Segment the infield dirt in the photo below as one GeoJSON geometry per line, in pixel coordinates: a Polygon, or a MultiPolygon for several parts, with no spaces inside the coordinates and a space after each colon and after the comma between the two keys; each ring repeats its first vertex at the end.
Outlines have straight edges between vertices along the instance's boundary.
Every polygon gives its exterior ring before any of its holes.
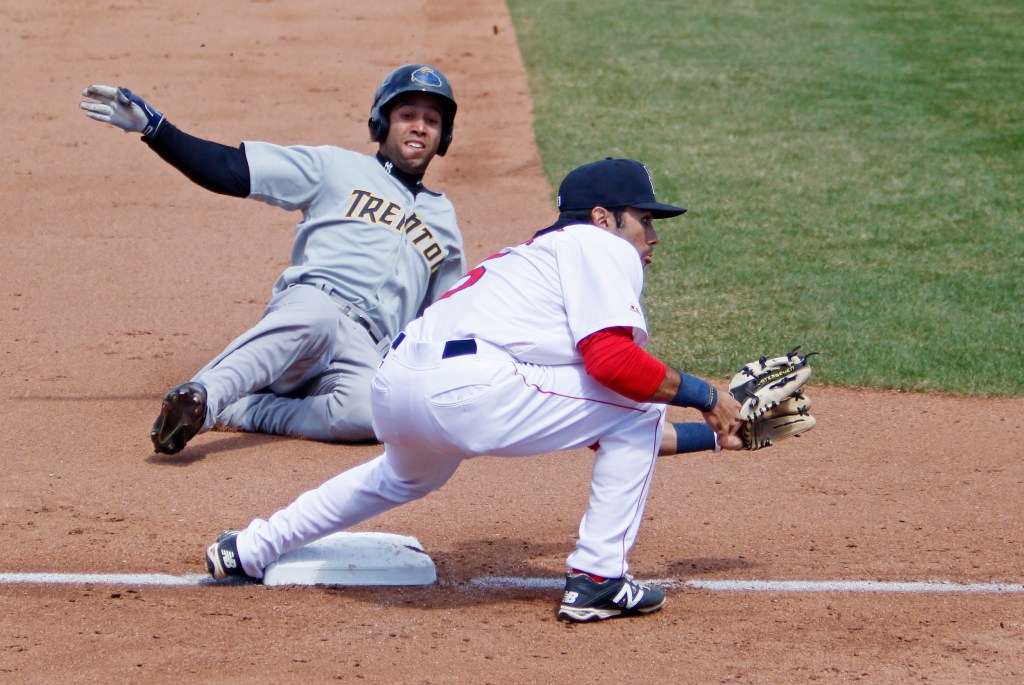
{"type": "MultiPolygon", "coordinates": [[[[93,82],[129,86],[189,133],[232,145],[246,138],[288,144],[331,144],[371,152],[365,125],[373,89],[387,70],[411,60],[437,64],[451,77],[460,106],[453,145],[430,169],[427,185],[446,191],[458,210],[471,262],[527,237],[553,217],[552,199],[533,140],[529,90],[507,10],[500,0],[352,2],[252,0],[88,3],[5,0],[0,11],[4,185],[0,355],[0,532],[5,543],[0,572],[202,574],[204,546],[220,531],[268,514],[332,475],[377,454],[377,446],[341,446],[267,436],[215,432],[198,437],[179,457],[154,456],[148,434],[164,390],[186,379],[259,317],[276,277],[287,263],[295,217],[260,204],[212,195],[188,182],[132,136],[86,119],[78,108],[80,89],[93,82]]],[[[589,451],[515,460],[481,459],[465,465],[442,491],[359,528],[415,535],[438,563],[439,583],[427,588],[134,587],[129,585],[0,585],[0,683],[352,682],[399,683],[1018,682],[1024,680],[1024,595],[796,593],[731,593],[676,589],[661,613],[641,619],[568,627],[554,619],[557,589],[476,589],[469,581],[484,576],[561,577],[588,491],[589,451]]],[[[662,459],[632,564],[638,577],[688,579],[910,580],[1021,583],[1024,566],[1024,400],[976,399],[822,387],[811,384],[819,427],[802,437],[760,452],[662,459]]]]}

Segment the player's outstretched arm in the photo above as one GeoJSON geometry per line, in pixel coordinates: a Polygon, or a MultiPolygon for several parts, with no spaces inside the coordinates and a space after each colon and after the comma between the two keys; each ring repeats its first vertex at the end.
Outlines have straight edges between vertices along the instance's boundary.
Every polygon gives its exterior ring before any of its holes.
{"type": "Polygon", "coordinates": [[[142,133],[144,137],[153,136],[164,122],[163,114],[149,106],[143,99],[125,88],[93,84],[83,89],[82,95],[94,101],[80,101],[80,107],[89,118],[113,125],[126,131],[142,133]]]}
{"type": "Polygon", "coordinates": [[[250,196],[251,182],[247,159],[242,145],[234,148],[188,135],[175,127],[158,111],[128,89],[102,85],[91,85],[83,90],[83,95],[95,101],[81,101],[80,106],[89,118],[113,125],[126,131],[142,133],[142,140],[162,158],[180,171],[193,182],[213,192],[243,198],[250,196]]]}

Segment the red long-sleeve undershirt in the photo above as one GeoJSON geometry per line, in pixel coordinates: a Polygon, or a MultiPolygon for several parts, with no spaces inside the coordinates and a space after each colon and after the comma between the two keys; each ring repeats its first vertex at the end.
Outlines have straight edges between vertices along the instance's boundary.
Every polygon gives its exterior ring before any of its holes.
{"type": "Polygon", "coordinates": [[[598,331],[586,337],[577,344],[582,356],[587,373],[604,386],[634,401],[644,402],[650,399],[666,376],[668,366],[646,351],[634,342],[631,328],[617,327],[598,331]]]}

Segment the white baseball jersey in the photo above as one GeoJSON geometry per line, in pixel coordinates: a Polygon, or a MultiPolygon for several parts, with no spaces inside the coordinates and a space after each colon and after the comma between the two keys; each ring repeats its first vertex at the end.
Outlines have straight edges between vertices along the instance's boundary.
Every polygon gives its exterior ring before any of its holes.
{"type": "Polygon", "coordinates": [[[296,227],[290,267],[284,271],[273,288],[275,293],[299,282],[326,281],[344,298],[361,310],[391,338],[466,271],[461,240],[453,207],[443,194],[423,190],[415,195],[391,174],[374,157],[331,146],[309,147],[302,146],[284,147],[261,142],[244,142],[251,180],[251,198],[290,210],[302,210],[303,217],[296,227]]]}
{"type": "Polygon", "coordinates": [[[265,520],[256,519],[236,537],[239,559],[247,575],[259,579],[267,565],[287,552],[441,488],[465,459],[486,455],[516,457],[597,445],[587,509],[581,521],[576,547],[567,560],[568,566],[605,577],[622,577],[629,569],[627,556],[637,537],[659,450],[665,417],[665,405],[634,402],[601,385],[587,374],[575,344],[603,327],[631,326],[638,342],[647,342],[646,325],[640,304],[644,268],[635,246],[620,237],[591,225],[573,225],[541,235],[485,261],[409,326],[376,374],[371,387],[374,427],[386,450],[377,458],[338,475],[265,520]]]}
{"type": "Polygon", "coordinates": [[[517,246],[504,249],[474,269],[410,326],[410,334],[419,339],[435,341],[464,338],[478,338],[503,348],[520,361],[551,365],[583,363],[577,345],[581,339],[604,328],[632,327],[637,345],[646,345],[648,335],[641,303],[643,264],[632,244],[589,223],[556,229],[517,246]]]}

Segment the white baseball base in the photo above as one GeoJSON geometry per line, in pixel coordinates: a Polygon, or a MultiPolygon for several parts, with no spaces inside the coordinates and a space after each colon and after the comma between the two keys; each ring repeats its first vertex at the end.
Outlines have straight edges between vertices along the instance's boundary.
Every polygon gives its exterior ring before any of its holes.
{"type": "Polygon", "coordinates": [[[433,561],[416,538],[394,534],[373,532],[339,532],[284,555],[264,570],[263,584],[268,586],[299,585],[388,586],[430,585],[436,581],[436,569],[433,561]]]}

